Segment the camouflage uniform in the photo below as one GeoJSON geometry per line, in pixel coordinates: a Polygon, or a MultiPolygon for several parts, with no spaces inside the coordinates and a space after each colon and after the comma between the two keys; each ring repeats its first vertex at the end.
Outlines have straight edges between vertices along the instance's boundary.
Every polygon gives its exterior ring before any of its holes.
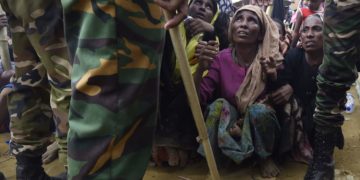
{"type": "Polygon", "coordinates": [[[341,127],[344,121],[344,117],[341,113],[344,109],[344,105],[346,102],[346,92],[357,78],[358,74],[356,64],[360,59],[360,0],[326,0],[324,20],[324,59],[322,64],[319,69],[319,74],[317,78],[318,91],[316,98],[316,107],[314,115],[315,131],[316,129],[313,146],[314,151],[313,156],[314,158],[309,167],[305,176],[305,180],[322,179],[334,179],[334,167],[333,154],[335,146],[342,148],[344,143],[341,127]]]}
{"type": "Polygon", "coordinates": [[[324,18],[324,59],[319,71],[319,75],[317,79],[319,89],[317,94],[316,103],[317,108],[314,116],[314,120],[317,125],[322,127],[326,127],[326,130],[330,131],[339,127],[343,124],[344,118],[340,111],[344,109],[344,104],[346,100],[346,92],[358,77],[358,73],[356,67],[356,62],[360,61],[360,1],[356,0],[346,0],[344,1],[328,0],[326,2],[326,10],[324,18]]]}
{"type": "Polygon", "coordinates": [[[0,2],[8,16],[8,20],[12,36],[15,61],[15,74],[11,80],[14,85],[14,90],[8,95],[8,106],[11,118],[10,126],[11,134],[11,152],[17,156],[39,157],[41,161],[41,154],[45,151],[50,139],[52,135],[52,130],[51,126],[55,123],[60,147],[59,155],[62,160],[66,162],[67,145],[66,141],[68,126],[68,111],[71,92],[70,75],[71,65],[69,61],[67,49],[64,37],[62,18],[62,10],[60,1],[54,0],[38,0],[34,1],[24,0],[1,0],[0,2]]]}
{"type": "Polygon", "coordinates": [[[164,35],[161,9],[151,0],[126,1],[122,0],[62,0],[65,14],[65,22],[66,36],[69,46],[71,58],[74,62],[73,66],[72,83],[73,90],[70,106],[68,144],[68,175],[69,179],[142,179],[150,157],[158,102],[160,60],[162,55],[164,35]]]}

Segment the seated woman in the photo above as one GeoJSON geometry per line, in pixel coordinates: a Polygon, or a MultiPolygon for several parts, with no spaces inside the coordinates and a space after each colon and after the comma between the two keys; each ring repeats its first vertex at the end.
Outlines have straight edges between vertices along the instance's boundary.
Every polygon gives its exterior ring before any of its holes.
{"type": "MultiPolygon", "coordinates": [[[[231,44],[230,48],[223,50],[214,58],[210,55],[208,49],[205,47],[199,56],[199,64],[195,76],[195,81],[198,90],[200,101],[205,108],[210,102],[205,117],[210,140],[215,156],[217,163],[221,164],[229,159],[239,164],[248,158],[253,156],[258,158],[262,176],[267,177],[273,177],[279,174],[279,170],[273,161],[272,156],[276,148],[276,142],[279,137],[280,127],[274,112],[268,102],[266,86],[277,78],[276,67],[282,63],[283,58],[279,50],[279,35],[276,26],[269,16],[257,6],[247,5],[236,11],[234,16],[230,23],[229,30],[229,40],[231,44]],[[209,70],[206,76],[202,77],[205,70],[209,70]]],[[[198,151],[201,155],[205,155],[201,145],[198,151]]]]}
{"type": "MultiPolygon", "coordinates": [[[[163,162],[171,166],[185,166],[187,163],[190,155],[192,154],[196,155],[197,142],[196,141],[197,132],[190,108],[189,107],[185,90],[181,79],[178,65],[169,36],[167,36],[161,70],[160,104],[159,120],[157,124],[155,143],[153,150],[153,159],[157,165],[162,165],[163,162]]],[[[184,43],[188,58],[188,60],[193,72],[194,72],[198,64],[198,60],[195,56],[195,48],[205,33],[213,34],[214,30],[213,24],[217,18],[218,10],[215,0],[194,0],[190,2],[189,9],[189,18],[185,20],[185,22],[179,25],[182,39],[184,43]]],[[[218,44],[214,41],[211,41],[212,44],[218,44]]]]}
{"type": "Polygon", "coordinates": [[[293,137],[286,144],[286,148],[282,150],[284,152],[289,150],[293,150],[292,154],[295,159],[296,160],[307,163],[312,159],[312,150],[308,140],[313,139],[313,115],[315,107],[315,98],[317,90],[316,81],[319,66],[322,62],[323,56],[323,38],[322,34],[323,30],[323,24],[322,19],[318,14],[314,14],[305,19],[300,31],[300,37],[302,44],[302,48],[291,49],[285,58],[284,69],[279,72],[277,83],[280,87],[271,95],[274,103],[281,107],[279,111],[279,119],[286,128],[282,137],[293,137]]]}

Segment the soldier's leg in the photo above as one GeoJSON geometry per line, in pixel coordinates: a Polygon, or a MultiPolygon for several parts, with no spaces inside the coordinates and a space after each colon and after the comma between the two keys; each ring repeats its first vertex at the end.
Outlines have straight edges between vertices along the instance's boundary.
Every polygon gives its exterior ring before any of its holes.
{"type": "MultiPolygon", "coordinates": [[[[68,115],[71,92],[71,83],[70,78],[71,64],[69,61],[67,46],[65,41],[63,23],[63,14],[60,0],[52,0],[50,4],[47,3],[48,0],[36,0],[40,4],[32,8],[37,8],[33,13],[37,11],[43,12],[36,15],[32,15],[31,20],[34,24],[32,28],[27,29],[32,33],[26,33],[41,62],[45,67],[50,88],[50,104],[53,114],[53,119],[55,120],[56,130],[56,139],[59,145],[59,158],[66,166],[67,154],[67,145],[68,119],[68,115]]],[[[34,3],[24,0],[22,0],[30,3],[34,3]]]]}
{"type": "Polygon", "coordinates": [[[332,157],[335,146],[342,148],[343,144],[343,138],[341,130],[341,125],[343,124],[344,118],[341,112],[344,108],[346,101],[346,91],[350,89],[352,83],[356,80],[357,76],[356,62],[359,61],[360,55],[360,41],[360,1],[342,1],[326,0],[326,9],[324,19],[324,59],[319,71],[318,82],[318,92],[316,98],[316,107],[314,116],[315,130],[316,130],[314,144],[314,159],[308,169],[305,179],[334,179],[334,163],[332,157]]]}
{"type": "Polygon", "coordinates": [[[48,82],[47,84],[46,72],[44,66],[40,62],[25,33],[25,29],[22,25],[22,21],[18,19],[14,16],[10,15],[9,20],[9,24],[12,31],[12,35],[15,58],[15,74],[12,79],[12,83],[14,84],[14,89],[8,96],[8,107],[11,118],[10,124],[11,136],[11,141],[10,146],[12,154],[14,154],[17,160],[16,173],[18,179],[47,178],[41,166],[41,156],[49,142],[49,138],[51,135],[50,126],[52,119],[52,115],[49,103],[48,82]]]}
{"type": "MultiPolygon", "coordinates": [[[[58,56],[51,55],[57,53],[47,53],[63,48],[65,53],[64,38],[58,38],[53,36],[62,26],[55,25],[61,23],[61,5],[59,1],[34,1],[16,0],[14,1],[5,1],[9,15],[10,15],[9,22],[12,34],[15,58],[16,72],[13,81],[15,88],[14,92],[9,95],[9,109],[11,116],[12,144],[11,142],[12,151],[16,156],[18,161],[17,174],[17,178],[26,178],[39,177],[39,179],[48,177],[44,172],[42,168],[41,155],[45,150],[51,136],[50,125],[53,118],[53,114],[50,105],[50,99],[52,99],[51,107],[53,107],[54,115],[54,119],[58,119],[58,109],[66,109],[68,105],[59,105],[53,100],[56,99],[62,102],[66,101],[61,90],[57,90],[53,87],[59,86],[68,88],[65,83],[61,84],[59,77],[52,74],[66,74],[67,70],[60,65],[65,65],[62,54],[58,56]],[[49,90],[52,93],[50,98],[49,90]]],[[[63,137],[66,141],[66,131],[61,128],[63,137]]],[[[66,121],[66,115],[64,116],[66,121]]]]}
{"type": "Polygon", "coordinates": [[[70,179],[142,179],[149,160],[151,151],[158,97],[160,60],[163,46],[162,14],[159,7],[151,1],[95,1],[87,0],[82,1],[70,0],[63,0],[67,40],[70,48],[71,56],[74,60],[72,77],[73,91],[70,107],[68,143],[68,171],[70,179]]]}

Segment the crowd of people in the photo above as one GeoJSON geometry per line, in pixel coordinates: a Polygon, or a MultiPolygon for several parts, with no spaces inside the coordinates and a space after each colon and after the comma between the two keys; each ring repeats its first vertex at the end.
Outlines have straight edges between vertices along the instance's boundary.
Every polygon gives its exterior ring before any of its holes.
{"type": "MultiPolygon", "coordinates": [[[[324,37],[324,0],[311,0],[295,14],[294,30],[283,20],[265,13],[264,6],[268,1],[254,5],[234,6],[227,0],[183,0],[169,1],[165,0],[145,1],[105,1],[101,2],[68,0],[64,1],[57,0],[51,1],[39,0],[35,3],[23,0],[0,0],[8,18],[0,15],[0,28],[9,27],[13,41],[14,69],[9,71],[1,70],[0,83],[0,132],[11,130],[10,150],[17,160],[16,173],[17,179],[113,179],[142,179],[150,158],[157,166],[184,167],[199,160],[204,155],[204,147],[197,142],[198,134],[180,73],[180,69],[170,35],[164,30],[178,25],[203,113],[210,142],[216,161],[220,168],[230,163],[241,164],[250,159],[256,162],[263,177],[277,177],[280,172],[279,166],[287,157],[311,165],[305,177],[312,180],[323,176],[322,172],[333,178],[333,165],[322,165],[321,160],[332,163],[331,155],[335,146],[341,147],[341,122],[334,128],[318,119],[330,118],[325,110],[320,108],[322,100],[318,91],[317,78],[326,86],[324,74],[332,73],[320,68],[323,61],[328,37],[324,37]],[[52,162],[57,157],[64,163],[66,172],[56,177],[48,177],[41,164],[52,162]],[[326,154],[319,149],[319,139],[330,132],[336,132],[326,154]],[[175,14],[165,25],[158,5],[175,14]]],[[[348,5],[359,11],[359,4],[348,5]]],[[[332,1],[328,8],[335,8],[332,1]]],[[[350,86],[341,87],[342,92],[350,86]]],[[[336,98],[341,100],[341,92],[336,98]]]]}

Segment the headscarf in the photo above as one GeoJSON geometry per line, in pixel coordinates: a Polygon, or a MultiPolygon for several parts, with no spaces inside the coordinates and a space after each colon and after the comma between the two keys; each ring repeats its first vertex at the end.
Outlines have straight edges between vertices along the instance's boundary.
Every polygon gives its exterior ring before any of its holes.
{"type": "MultiPolygon", "coordinates": [[[[250,105],[252,105],[265,89],[266,81],[266,73],[264,72],[260,63],[260,58],[268,58],[272,57],[276,62],[277,66],[281,64],[283,59],[282,55],[279,51],[279,36],[277,26],[267,14],[257,6],[251,5],[246,5],[236,11],[234,17],[240,12],[246,10],[250,11],[255,13],[261,22],[262,31],[264,36],[262,41],[258,45],[258,51],[256,56],[249,68],[243,82],[242,83],[236,93],[236,99],[237,107],[241,114],[245,114],[246,108],[250,105]]],[[[229,28],[229,37],[232,37],[232,26],[236,18],[232,18],[229,28]]],[[[233,44],[232,38],[229,38],[230,42],[233,44]]]]}

